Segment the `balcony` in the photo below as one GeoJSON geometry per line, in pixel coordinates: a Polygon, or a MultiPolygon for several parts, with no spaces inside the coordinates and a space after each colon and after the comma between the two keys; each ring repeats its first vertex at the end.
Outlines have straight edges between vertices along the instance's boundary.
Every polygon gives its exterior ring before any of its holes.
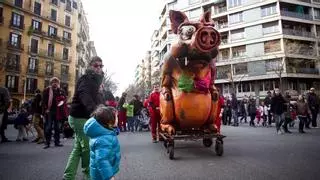
{"type": "Polygon", "coordinates": [[[296,18],[308,20],[313,20],[313,17],[311,15],[307,14],[300,13],[289,11],[281,10],[281,15],[284,16],[296,18]]]}
{"type": "Polygon", "coordinates": [[[34,48],[31,46],[29,46],[28,49],[28,53],[33,54],[38,54],[38,48],[34,48]]]}
{"type": "Polygon", "coordinates": [[[62,39],[63,42],[70,44],[72,44],[72,40],[64,37],[62,39]]]}
{"type": "MultiPolygon", "coordinates": [[[[23,30],[25,29],[25,25],[24,24],[16,25],[12,23],[11,22],[9,26],[9,27],[14,29],[23,30]]],[[[10,21],[12,22],[12,20],[10,21]]]]}
{"type": "Polygon", "coordinates": [[[16,65],[8,64],[7,62],[5,69],[7,70],[5,71],[19,72],[20,72],[20,65],[18,64],[14,64],[16,65]]]}
{"type": "Polygon", "coordinates": [[[294,67],[291,66],[287,67],[287,73],[296,73],[307,74],[311,74],[318,75],[319,73],[319,69],[314,68],[298,67],[294,67]]]}
{"type": "Polygon", "coordinates": [[[80,42],[76,45],[76,49],[79,51],[85,50],[84,44],[81,42],[80,42]]]}
{"type": "Polygon", "coordinates": [[[66,5],[66,6],[65,10],[69,12],[72,12],[72,9],[71,5],[66,5]]]}
{"type": "Polygon", "coordinates": [[[313,0],[313,2],[318,3],[320,3],[320,0],[313,0]]]}
{"type": "Polygon", "coordinates": [[[28,68],[27,71],[28,74],[34,75],[38,74],[38,67],[37,67],[33,69],[28,68]]]}
{"type": "Polygon", "coordinates": [[[299,1],[307,3],[311,3],[311,0],[296,0],[299,1]]]}
{"type": "Polygon", "coordinates": [[[214,14],[212,15],[217,15],[222,13],[227,12],[227,7],[225,6],[223,7],[212,7],[212,11],[214,14]]]}
{"type": "Polygon", "coordinates": [[[7,48],[11,50],[16,50],[23,51],[24,49],[24,45],[20,43],[16,43],[8,41],[7,44],[7,48]]]}
{"type": "Polygon", "coordinates": [[[315,37],[314,33],[305,31],[294,30],[294,29],[283,28],[283,34],[297,36],[308,37],[313,38],[315,37]]]}
{"type": "Polygon", "coordinates": [[[51,52],[45,49],[39,49],[39,51],[38,55],[41,57],[53,59],[61,61],[63,58],[62,59],[62,54],[60,53],[51,52]]]}
{"type": "Polygon", "coordinates": [[[217,23],[215,26],[217,30],[225,28],[229,27],[228,26],[228,22],[223,22],[225,23],[217,23]]]}
{"type": "Polygon", "coordinates": [[[63,56],[62,59],[62,61],[65,61],[70,62],[72,60],[72,56],[63,56]]]}

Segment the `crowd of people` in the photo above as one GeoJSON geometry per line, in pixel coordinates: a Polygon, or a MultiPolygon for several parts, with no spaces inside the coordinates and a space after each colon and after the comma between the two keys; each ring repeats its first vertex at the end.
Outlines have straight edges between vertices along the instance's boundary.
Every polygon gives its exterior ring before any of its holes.
{"type": "MultiPolygon", "coordinates": [[[[44,145],[44,149],[50,148],[52,136],[54,130],[53,142],[56,147],[62,147],[60,140],[61,132],[65,138],[73,138],[74,145],[65,168],[63,179],[68,180],[75,179],[80,159],[83,174],[85,179],[114,179],[115,174],[119,171],[120,156],[120,147],[117,136],[120,132],[136,132],[144,129],[151,130],[151,139],[155,144],[160,140],[159,133],[161,116],[160,115],[160,98],[159,85],[154,83],[153,92],[142,101],[138,95],[129,100],[124,92],[121,97],[114,97],[111,92],[105,90],[102,83],[103,77],[103,69],[102,59],[98,57],[93,57],[85,74],[77,81],[73,98],[71,103],[67,103],[66,93],[60,87],[60,80],[54,76],[50,81],[50,86],[46,87],[42,92],[37,89],[31,103],[23,104],[14,122],[14,126],[17,130],[17,136],[16,141],[29,141],[27,137],[32,125],[36,131],[36,137],[32,142],[44,145]]],[[[239,102],[235,94],[231,94],[231,97],[220,96],[218,106],[219,115],[215,122],[220,133],[220,124],[238,126],[242,123],[249,123],[253,127],[259,126],[270,127],[275,122],[277,134],[292,133],[287,126],[294,126],[295,119],[299,119],[299,133],[305,133],[304,128],[310,128],[310,122],[313,128],[317,128],[317,116],[319,112],[319,98],[315,93],[313,87],[307,95],[300,95],[296,101],[287,93],[283,96],[279,89],[269,92],[264,100],[258,103],[253,97],[245,97],[239,102]]],[[[0,122],[1,142],[9,142],[4,133],[6,121],[11,110],[10,95],[7,89],[0,87],[0,122]]]]}
{"type": "Polygon", "coordinates": [[[248,97],[246,96],[240,101],[238,101],[235,94],[231,94],[231,98],[222,96],[223,102],[222,100],[223,105],[222,116],[222,121],[224,125],[239,126],[239,120],[241,124],[242,123],[248,123],[249,121],[249,126],[256,127],[256,126],[271,127],[272,123],[274,122],[276,126],[276,131],[278,134],[287,133],[291,133],[288,127],[293,127],[297,119],[299,122],[298,128],[300,133],[305,133],[304,128],[308,129],[313,128],[318,128],[317,123],[317,117],[319,112],[320,104],[319,97],[315,93],[315,89],[311,88],[307,94],[301,94],[296,98],[292,98],[287,91],[283,96],[280,91],[277,87],[273,92],[268,91],[267,95],[265,99],[257,102],[252,96],[248,97]],[[250,119],[248,122],[248,116],[250,119]]]}

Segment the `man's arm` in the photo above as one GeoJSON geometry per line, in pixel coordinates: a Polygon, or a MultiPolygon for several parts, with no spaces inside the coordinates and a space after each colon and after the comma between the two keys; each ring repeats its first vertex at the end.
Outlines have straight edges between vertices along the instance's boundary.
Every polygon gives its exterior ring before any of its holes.
{"type": "Polygon", "coordinates": [[[94,86],[96,85],[89,81],[81,81],[78,87],[77,92],[78,90],[79,99],[86,108],[89,113],[92,113],[96,107],[96,104],[93,98],[93,96],[96,96],[98,92],[95,92],[92,90],[94,86]]]}

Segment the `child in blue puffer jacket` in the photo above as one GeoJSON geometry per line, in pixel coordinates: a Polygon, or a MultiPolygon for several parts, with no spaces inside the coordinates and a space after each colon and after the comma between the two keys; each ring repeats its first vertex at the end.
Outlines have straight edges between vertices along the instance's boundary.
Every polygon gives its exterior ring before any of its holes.
{"type": "Polygon", "coordinates": [[[90,139],[89,143],[90,147],[90,174],[91,180],[105,180],[114,179],[115,174],[119,171],[119,166],[121,157],[120,152],[120,147],[114,127],[116,123],[116,110],[111,107],[99,106],[94,112],[91,118],[85,123],[84,128],[84,132],[90,139]]]}

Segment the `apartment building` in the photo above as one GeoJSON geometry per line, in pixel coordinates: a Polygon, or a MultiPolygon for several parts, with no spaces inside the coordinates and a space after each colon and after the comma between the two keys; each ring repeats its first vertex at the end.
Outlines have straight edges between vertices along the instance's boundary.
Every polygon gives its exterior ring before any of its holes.
{"type": "Polygon", "coordinates": [[[0,86],[4,86],[8,88],[13,99],[14,106],[17,107],[24,101],[32,97],[36,89],[42,90],[49,85],[49,79],[56,75],[61,81],[61,87],[67,92],[69,99],[73,96],[76,74],[76,60],[77,56],[76,45],[78,37],[77,30],[79,25],[78,18],[79,5],[80,1],[62,0],[50,0],[46,1],[34,0],[4,0],[0,2],[0,86]]]}
{"type": "Polygon", "coordinates": [[[149,94],[152,90],[152,73],[151,68],[152,70],[151,55],[151,51],[147,51],[144,58],[140,61],[136,67],[135,74],[135,84],[144,91],[142,95],[143,97],[149,94]]]}
{"type": "Polygon", "coordinates": [[[177,0],[177,1],[167,1],[160,16],[160,26],[159,31],[160,36],[156,39],[161,43],[153,49],[158,49],[159,53],[151,52],[161,60],[170,47],[172,36],[169,25],[168,12],[171,9],[180,10],[185,12],[189,19],[198,19],[201,14],[210,9],[212,13],[212,18],[216,23],[216,28],[221,33],[222,42],[219,48],[220,52],[216,60],[217,72],[216,84],[222,91],[226,95],[235,90],[239,99],[245,95],[264,96],[268,90],[271,90],[281,85],[283,90],[288,90],[293,94],[302,93],[311,87],[320,88],[320,77],[319,73],[320,67],[319,61],[320,49],[320,0],[201,0],[177,0]]]}

